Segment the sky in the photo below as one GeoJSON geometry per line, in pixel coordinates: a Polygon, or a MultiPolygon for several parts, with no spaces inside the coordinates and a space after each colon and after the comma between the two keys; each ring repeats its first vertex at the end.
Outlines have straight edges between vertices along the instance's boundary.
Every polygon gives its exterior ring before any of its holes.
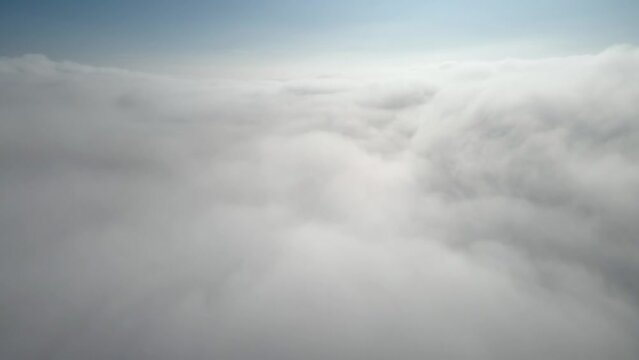
{"type": "Polygon", "coordinates": [[[19,360],[440,360],[639,360],[639,58],[637,1],[322,1],[28,1],[0,1],[0,359],[19,360]]]}
{"type": "Polygon", "coordinates": [[[342,59],[353,58],[360,59],[442,54],[459,57],[549,56],[601,51],[611,44],[635,43],[639,35],[635,20],[639,14],[639,4],[633,0],[483,1],[457,0],[401,0],[393,1],[359,0],[294,1],[290,0],[249,0],[121,1],[70,0],[60,1],[0,1],[0,55],[15,56],[27,53],[42,53],[56,59],[112,65],[138,65],[157,63],[159,57],[165,62],[192,62],[222,59],[252,63],[333,58],[342,59]]]}

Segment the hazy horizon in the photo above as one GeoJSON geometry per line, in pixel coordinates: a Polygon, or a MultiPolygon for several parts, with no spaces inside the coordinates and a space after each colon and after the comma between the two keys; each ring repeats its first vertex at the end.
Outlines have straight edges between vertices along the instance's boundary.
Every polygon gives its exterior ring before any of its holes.
{"type": "Polygon", "coordinates": [[[108,2],[69,0],[48,2],[7,0],[1,2],[0,25],[0,55],[12,57],[28,54],[43,54],[53,59],[107,66],[140,68],[147,64],[158,66],[177,64],[183,65],[222,62],[237,62],[258,65],[280,62],[306,62],[317,58],[335,62],[386,60],[398,57],[415,59],[433,57],[469,60],[486,57],[550,57],[600,52],[611,45],[636,43],[639,33],[635,21],[639,6],[632,0],[536,1],[513,2],[504,0],[475,2],[467,0],[441,1],[400,0],[396,1],[364,0],[293,1],[287,0],[189,0],[178,2],[141,0],[108,2]]]}

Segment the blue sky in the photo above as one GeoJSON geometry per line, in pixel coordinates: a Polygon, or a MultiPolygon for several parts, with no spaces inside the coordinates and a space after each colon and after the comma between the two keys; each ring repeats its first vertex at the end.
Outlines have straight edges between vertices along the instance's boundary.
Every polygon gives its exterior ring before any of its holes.
{"type": "Polygon", "coordinates": [[[0,0],[0,55],[15,56],[27,53],[41,53],[56,59],[107,63],[128,57],[143,59],[187,59],[213,57],[278,58],[326,56],[335,53],[346,53],[367,55],[440,52],[455,49],[504,46],[506,56],[525,56],[526,47],[533,47],[545,55],[551,55],[555,52],[575,52],[596,51],[616,43],[639,43],[639,2],[635,0],[553,0],[524,1],[416,0],[296,0],[186,0],[178,1],[156,0],[113,0],[107,1],[85,0],[0,0]]]}

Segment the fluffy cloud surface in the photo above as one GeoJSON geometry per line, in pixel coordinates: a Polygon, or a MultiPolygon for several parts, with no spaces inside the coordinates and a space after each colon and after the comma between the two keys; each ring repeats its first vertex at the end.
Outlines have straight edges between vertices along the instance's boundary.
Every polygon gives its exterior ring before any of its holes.
{"type": "Polygon", "coordinates": [[[377,76],[322,75],[283,80],[238,80],[178,79],[54,62],[36,55],[0,60],[0,357],[6,359],[209,359],[230,360],[365,359],[487,359],[637,360],[639,353],[639,49],[616,46],[597,55],[525,61],[461,62],[422,66],[377,76]]]}

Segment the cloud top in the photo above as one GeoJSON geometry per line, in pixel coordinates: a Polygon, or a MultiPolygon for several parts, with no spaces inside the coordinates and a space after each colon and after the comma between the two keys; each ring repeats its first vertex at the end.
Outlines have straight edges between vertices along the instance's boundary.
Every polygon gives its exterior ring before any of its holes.
{"type": "Polygon", "coordinates": [[[227,81],[174,79],[51,61],[41,55],[0,60],[0,357],[10,359],[427,359],[636,359],[639,354],[639,224],[639,51],[633,47],[616,47],[595,55],[525,61],[466,62],[428,65],[390,75],[366,78],[312,77],[283,81],[227,81]]]}

